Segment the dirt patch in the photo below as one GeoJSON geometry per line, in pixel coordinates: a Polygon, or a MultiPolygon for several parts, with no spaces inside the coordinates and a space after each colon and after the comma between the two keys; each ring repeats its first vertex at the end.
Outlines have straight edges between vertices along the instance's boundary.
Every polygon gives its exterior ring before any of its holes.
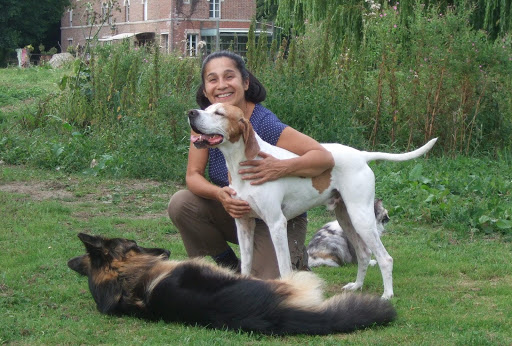
{"type": "Polygon", "coordinates": [[[92,185],[83,182],[78,179],[69,178],[61,181],[17,181],[0,183],[0,191],[21,195],[30,200],[37,201],[55,200],[72,208],[74,217],[78,219],[88,219],[98,216],[114,216],[132,219],[150,219],[167,217],[166,208],[161,206],[155,211],[154,206],[155,202],[165,206],[172,194],[172,187],[168,192],[166,186],[161,190],[162,183],[148,180],[134,180],[110,181],[92,185]]]}
{"type": "Polygon", "coordinates": [[[47,199],[69,200],[75,198],[72,192],[66,190],[64,185],[59,186],[54,183],[40,182],[10,182],[5,184],[0,185],[0,191],[25,195],[27,195],[32,199],[36,201],[49,200],[47,199]]]}

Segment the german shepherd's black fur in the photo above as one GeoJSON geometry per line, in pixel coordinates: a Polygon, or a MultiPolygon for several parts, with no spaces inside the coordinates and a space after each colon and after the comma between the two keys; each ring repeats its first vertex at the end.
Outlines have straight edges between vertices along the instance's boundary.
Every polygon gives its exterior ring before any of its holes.
{"type": "Polygon", "coordinates": [[[69,260],[68,266],[80,274],[88,277],[90,290],[100,312],[108,314],[131,314],[150,319],[181,322],[217,328],[251,331],[268,334],[323,334],[345,332],[378,324],[390,323],[397,315],[390,302],[376,297],[354,293],[338,295],[325,301],[322,296],[322,283],[312,272],[296,272],[290,278],[278,280],[262,280],[241,276],[202,260],[169,261],[169,251],[162,249],[151,249],[140,247],[134,241],[120,238],[111,239],[79,233],[78,237],[85,245],[87,254],[69,260]]]}

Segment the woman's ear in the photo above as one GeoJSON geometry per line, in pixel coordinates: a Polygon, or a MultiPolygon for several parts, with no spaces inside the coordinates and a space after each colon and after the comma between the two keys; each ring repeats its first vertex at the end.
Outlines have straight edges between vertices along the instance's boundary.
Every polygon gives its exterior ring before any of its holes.
{"type": "Polygon", "coordinates": [[[244,91],[247,91],[249,87],[249,78],[247,78],[247,79],[243,81],[244,91]]]}

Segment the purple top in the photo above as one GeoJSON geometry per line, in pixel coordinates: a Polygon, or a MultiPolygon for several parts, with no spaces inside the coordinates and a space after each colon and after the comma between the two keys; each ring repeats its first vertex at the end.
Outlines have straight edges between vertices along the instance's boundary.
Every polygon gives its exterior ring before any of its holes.
{"type": "MultiPolygon", "coordinates": [[[[250,119],[250,123],[257,134],[265,141],[275,146],[282,132],[288,125],[283,124],[277,117],[276,115],[266,108],[259,104],[256,104],[250,119]]],[[[208,171],[210,180],[215,184],[222,187],[229,185],[227,168],[223,154],[218,148],[209,148],[209,157],[208,162],[209,166],[208,171]]]]}

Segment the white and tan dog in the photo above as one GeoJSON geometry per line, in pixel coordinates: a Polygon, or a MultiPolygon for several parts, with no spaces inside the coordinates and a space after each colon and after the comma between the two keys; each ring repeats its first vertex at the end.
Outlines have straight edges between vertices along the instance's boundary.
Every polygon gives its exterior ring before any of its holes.
{"type": "Polygon", "coordinates": [[[316,206],[323,204],[331,205],[336,204],[335,209],[336,218],[355,247],[358,264],[358,271],[356,281],[345,285],[343,289],[354,290],[362,287],[372,251],[378,263],[383,277],[384,291],[382,298],[390,299],[393,295],[392,274],[393,260],[384,247],[377,231],[374,209],[375,179],[373,172],[366,163],[373,160],[405,161],[419,157],[430,150],[437,139],[433,139],[419,149],[408,153],[394,154],[361,151],[339,144],[321,144],[332,153],[335,164],[333,168],[314,178],[286,177],[259,185],[251,185],[250,181],[243,180],[238,172],[240,162],[257,158],[260,150],[281,160],[298,156],[293,153],[265,142],[254,132],[249,121],[245,119],[242,111],[238,107],[215,103],[204,110],[191,110],[188,115],[190,126],[200,136],[193,136],[192,141],[197,148],[218,147],[224,155],[230,177],[230,186],[237,192],[236,197],[248,202],[253,211],[247,217],[235,219],[241,255],[241,273],[249,275],[252,265],[253,243],[255,218],[261,218],[268,226],[275,249],[281,276],[286,277],[292,270],[287,238],[287,221],[316,206]]]}

